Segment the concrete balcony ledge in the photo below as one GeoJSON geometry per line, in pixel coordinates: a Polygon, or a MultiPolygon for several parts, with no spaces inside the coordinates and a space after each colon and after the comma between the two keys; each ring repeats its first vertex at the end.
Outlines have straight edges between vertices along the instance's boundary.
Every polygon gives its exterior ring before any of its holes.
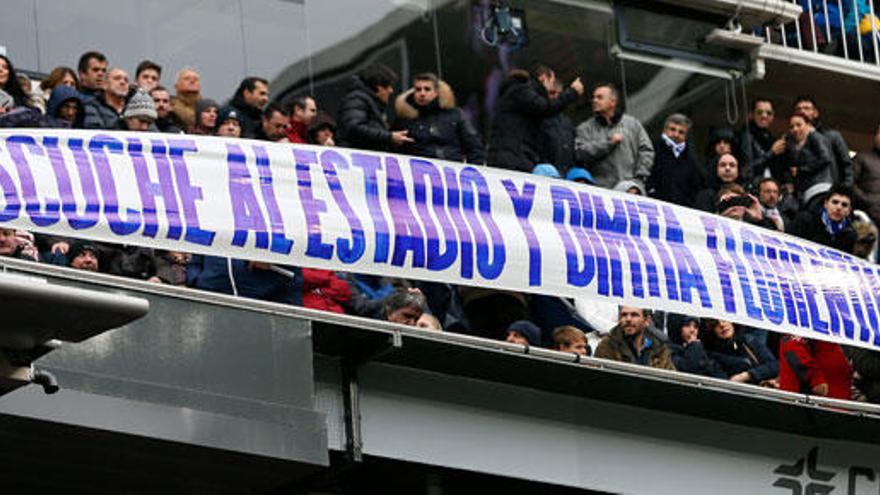
{"type": "Polygon", "coordinates": [[[778,24],[796,21],[802,12],[802,8],[798,4],[780,0],[659,0],[665,3],[680,7],[684,7],[713,14],[738,18],[744,29],[749,29],[767,24],[778,24]]]}

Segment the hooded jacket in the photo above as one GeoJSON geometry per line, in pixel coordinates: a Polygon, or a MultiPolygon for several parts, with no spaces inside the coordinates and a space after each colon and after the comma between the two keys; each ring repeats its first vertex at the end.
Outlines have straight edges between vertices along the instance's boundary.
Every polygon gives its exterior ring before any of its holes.
{"type": "Polygon", "coordinates": [[[482,164],[484,160],[483,146],[476,130],[468,118],[455,105],[455,97],[451,88],[447,83],[439,81],[438,96],[426,106],[419,106],[415,101],[412,88],[398,96],[395,101],[395,112],[397,119],[393,128],[408,131],[408,136],[415,141],[401,147],[401,152],[406,154],[453,161],[465,161],[476,164],[482,164]]]}
{"type": "Polygon", "coordinates": [[[385,105],[377,97],[372,89],[367,87],[360,77],[353,76],[349,91],[340,103],[337,120],[338,126],[335,141],[337,146],[377,151],[388,151],[392,145],[392,136],[384,109],[385,105]]]}
{"type": "Polygon", "coordinates": [[[47,127],[56,128],[82,128],[84,117],[84,107],[81,95],[76,89],[66,85],[57,85],[52,91],[47,104],[46,115],[46,119],[47,127]],[[72,122],[60,118],[58,114],[63,104],[73,99],[77,103],[78,110],[76,119],[72,122]]]}
{"type": "Polygon", "coordinates": [[[578,94],[571,88],[566,88],[556,100],[550,99],[544,86],[526,71],[516,70],[510,73],[500,87],[497,107],[490,134],[487,162],[489,166],[521,171],[531,173],[534,166],[542,161],[544,146],[541,125],[543,120],[559,114],[568,106],[577,100],[578,94]]]}
{"type": "Polygon", "coordinates": [[[650,175],[654,162],[655,153],[651,140],[641,123],[632,116],[623,113],[619,107],[614,117],[609,121],[602,116],[595,115],[578,126],[576,130],[575,148],[576,160],[591,171],[598,186],[612,188],[622,180],[638,180],[643,186],[650,175]],[[623,141],[615,145],[609,138],[616,133],[623,134],[623,141]]]}

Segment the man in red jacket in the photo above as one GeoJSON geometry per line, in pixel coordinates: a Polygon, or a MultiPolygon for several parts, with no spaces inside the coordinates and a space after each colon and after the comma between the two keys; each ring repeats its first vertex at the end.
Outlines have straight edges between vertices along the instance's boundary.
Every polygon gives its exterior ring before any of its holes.
{"type": "Polygon", "coordinates": [[[852,369],[840,345],[822,341],[787,335],[780,341],[780,388],[784,390],[847,400],[851,398],[852,369]]]}
{"type": "Polygon", "coordinates": [[[343,305],[351,298],[351,292],[347,283],[339,279],[333,271],[317,269],[302,268],[303,280],[303,306],[308,308],[339,313],[344,313],[343,305]]]}
{"type": "Polygon", "coordinates": [[[310,96],[301,96],[294,99],[292,103],[292,110],[290,120],[290,124],[286,136],[291,143],[309,143],[308,133],[309,127],[315,120],[317,116],[317,108],[315,100],[310,96]]]}

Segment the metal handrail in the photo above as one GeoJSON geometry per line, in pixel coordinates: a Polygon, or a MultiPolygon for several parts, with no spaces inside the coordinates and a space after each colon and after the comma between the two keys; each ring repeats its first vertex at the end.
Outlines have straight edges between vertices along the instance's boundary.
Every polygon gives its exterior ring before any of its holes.
{"type": "Polygon", "coordinates": [[[760,30],[756,30],[754,34],[769,44],[782,46],[793,50],[806,51],[840,57],[850,61],[880,66],[880,59],[877,55],[880,35],[876,13],[875,0],[787,0],[791,3],[801,5],[803,12],[799,21],[773,26],[766,26],[760,30]],[[870,25],[870,31],[863,34],[861,30],[864,21],[870,25]]]}

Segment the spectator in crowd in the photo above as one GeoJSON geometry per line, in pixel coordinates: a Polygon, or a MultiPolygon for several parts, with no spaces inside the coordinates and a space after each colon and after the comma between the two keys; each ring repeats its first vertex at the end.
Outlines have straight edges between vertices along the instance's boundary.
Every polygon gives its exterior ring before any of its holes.
{"type": "Polygon", "coordinates": [[[877,127],[873,141],[873,147],[870,151],[857,153],[853,161],[854,184],[853,191],[855,205],[866,212],[874,223],[880,225],[880,126],[877,127]]]}
{"type": "MultiPolygon", "coordinates": [[[[709,132],[706,150],[706,158],[703,165],[699,170],[701,189],[705,187],[708,183],[710,178],[716,174],[716,166],[721,155],[730,154],[737,156],[740,152],[736,138],[735,132],[731,127],[724,127],[712,127],[709,132]]],[[[742,162],[742,158],[738,158],[738,162],[742,162]]]]}
{"type": "Polygon", "coordinates": [[[835,185],[825,196],[825,200],[821,207],[814,210],[802,210],[791,224],[788,232],[811,241],[849,253],[852,253],[856,238],[856,234],[849,219],[852,213],[852,190],[842,185],[835,185]]]}
{"type": "Polygon", "coordinates": [[[578,355],[587,357],[591,355],[591,350],[588,344],[586,334],[581,330],[575,327],[566,325],[556,328],[553,332],[553,336],[554,348],[561,352],[570,352],[578,355]]]}
{"type": "Polygon", "coordinates": [[[779,373],[779,363],[766,346],[757,339],[745,339],[742,334],[732,322],[714,319],[703,319],[702,324],[702,333],[700,337],[706,347],[709,357],[718,363],[728,379],[737,382],[757,384],[774,387],[778,386],[776,379],[779,373]]]}
{"type": "Polygon", "coordinates": [[[723,379],[729,378],[719,364],[709,357],[700,339],[699,330],[699,319],[692,317],[684,317],[678,329],[671,330],[669,347],[675,367],[678,371],[723,379]]]}
{"type": "Polygon", "coordinates": [[[268,263],[202,255],[193,255],[187,267],[187,285],[199,289],[285,304],[302,305],[302,276],[299,268],[288,266],[278,266],[268,263]]]}
{"type": "Polygon", "coordinates": [[[129,92],[129,80],[128,75],[122,68],[112,68],[107,75],[106,89],[85,101],[85,114],[83,126],[87,129],[98,129],[111,130],[120,128],[120,119],[126,105],[129,92]]]}
{"type": "Polygon", "coordinates": [[[654,162],[654,150],[650,138],[642,125],[636,118],[624,113],[618,89],[610,83],[601,83],[594,88],[592,98],[593,117],[577,126],[575,146],[577,162],[586,164],[599,186],[611,188],[623,180],[638,181],[643,190],[654,162]]]}
{"type": "Polygon", "coordinates": [[[263,109],[269,100],[268,80],[262,78],[250,76],[243,79],[228,105],[235,109],[239,117],[239,122],[241,126],[241,138],[257,138],[261,126],[263,109]]]}
{"type": "Polygon", "coordinates": [[[715,166],[715,173],[709,179],[706,188],[697,193],[694,202],[694,207],[700,210],[708,212],[716,212],[716,201],[720,188],[727,184],[739,183],[740,178],[739,163],[736,157],[732,153],[728,153],[720,156],[715,166]]]}
{"type": "Polygon", "coordinates": [[[155,263],[156,267],[155,274],[158,279],[163,283],[176,286],[185,286],[187,282],[187,266],[191,258],[191,254],[174,251],[157,251],[155,254],[155,263]]]}
{"type": "Polygon", "coordinates": [[[375,319],[385,319],[384,301],[395,292],[401,290],[406,290],[410,287],[406,282],[400,279],[393,279],[374,275],[343,273],[340,278],[348,283],[351,293],[351,297],[345,306],[347,313],[375,319]]]}
{"type": "Polygon", "coordinates": [[[764,177],[773,177],[778,180],[784,180],[786,172],[783,166],[782,156],[785,152],[785,139],[774,139],[770,129],[774,121],[775,113],[772,102],[768,99],[759,97],[753,100],[748,123],[741,131],[739,142],[742,161],[742,178],[746,181],[758,180],[764,177]]]}
{"type": "Polygon", "coordinates": [[[39,260],[38,252],[33,242],[33,236],[28,232],[10,228],[0,227],[0,256],[35,261],[39,260]]]}
{"type": "Polygon", "coordinates": [[[241,126],[238,113],[236,110],[228,106],[220,110],[216,119],[216,124],[215,131],[217,136],[237,138],[241,136],[241,126]]]}
{"type": "Polygon", "coordinates": [[[741,185],[734,183],[723,185],[718,193],[715,213],[731,219],[744,222],[772,230],[776,230],[776,226],[773,221],[765,217],[759,201],[753,196],[747,193],[741,185]]]}
{"type": "Polygon", "coordinates": [[[266,106],[262,113],[261,124],[254,137],[260,140],[275,142],[279,142],[286,139],[290,118],[287,113],[278,102],[272,102],[266,106]]]}
{"type": "Polygon", "coordinates": [[[419,319],[426,310],[427,304],[424,296],[417,290],[398,289],[386,298],[383,304],[385,319],[390,322],[410,326],[416,326],[419,319]]]}
{"type": "Polygon", "coordinates": [[[399,152],[412,155],[461,162],[480,164],[484,162],[483,146],[476,129],[464,113],[455,106],[455,96],[451,87],[432,73],[424,73],[413,76],[413,87],[396,98],[395,107],[397,120],[393,128],[407,131],[407,135],[415,141],[402,145],[399,152]]]}
{"type": "Polygon", "coordinates": [[[135,81],[136,85],[149,94],[152,94],[152,90],[160,84],[162,68],[161,66],[150,60],[142,60],[136,68],[136,74],[135,81]]]}
{"type": "Polygon", "coordinates": [[[331,118],[327,117],[323,118],[319,117],[309,129],[309,143],[324,146],[335,146],[335,140],[336,128],[335,123],[331,118]]]}
{"type": "Polygon", "coordinates": [[[194,69],[190,67],[185,67],[178,72],[175,84],[175,88],[176,94],[172,101],[173,112],[184,126],[184,130],[188,132],[194,128],[196,124],[195,117],[196,106],[201,98],[201,82],[199,73],[194,69]]]}
{"type": "Polygon", "coordinates": [[[848,347],[844,349],[846,355],[851,361],[853,369],[856,373],[854,380],[856,386],[864,395],[867,401],[876,404],[880,404],[880,354],[876,351],[858,347],[848,347]]]}
{"type": "Polygon", "coordinates": [[[157,266],[152,249],[128,245],[102,245],[99,255],[102,271],[114,275],[141,280],[147,280],[153,282],[161,282],[157,276],[157,266]]]}
{"type": "Polygon", "coordinates": [[[669,349],[664,342],[648,330],[650,323],[650,314],[646,309],[624,306],[620,306],[618,314],[618,325],[613,328],[609,334],[601,340],[595,352],[594,357],[644,365],[656,368],[675,370],[669,349]]]}
{"type": "Polygon", "coordinates": [[[165,133],[179,134],[183,132],[182,125],[176,115],[172,110],[171,97],[169,91],[161,85],[157,85],[148,91],[153,100],[157,116],[155,124],[159,131],[165,133]]]}
{"type": "Polygon", "coordinates": [[[11,97],[15,107],[24,107],[29,105],[29,97],[20,83],[15,69],[11,61],[4,55],[0,55],[0,89],[11,97]]]}
{"type": "Polygon", "coordinates": [[[583,184],[595,185],[595,181],[592,175],[589,171],[582,167],[575,166],[568,169],[565,176],[565,180],[571,181],[583,184]]]}
{"type": "Polygon", "coordinates": [[[82,102],[82,96],[76,89],[66,85],[57,85],[52,91],[47,105],[46,118],[46,126],[52,128],[82,128],[84,117],[84,106],[82,102]]]}
{"type": "Polygon", "coordinates": [[[69,251],[66,256],[68,266],[75,269],[95,272],[99,272],[99,254],[100,250],[96,245],[86,241],[76,241],[70,247],[69,251]]]}
{"type": "MultiPolygon", "coordinates": [[[[150,131],[157,117],[157,113],[153,99],[139,87],[128,100],[122,115],[124,122],[124,129],[131,131],[150,131]]],[[[111,70],[111,79],[113,74],[111,70]]]]}
{"type": "Polygon", "coordinates": [[[784,390],[841,399],[851,399],[852,368],[840,345],[791,335],[783,335],[780,344],[780,365],[779,380],[780,388],[784,390]]]}
{"type": "Polygon", "coordinates": [[[661,136],[653,145],[655,152],[653,169],[646,185],[648,193],[651,197],[686,207],[693,207],[694,191],[698,190],[700,182],[698,165],[688,145],[687,141],[692,122],[689,118],[681,114],[673,114],[666,118],[661,136]]]}
{"type": "MultiPolygon", "coordinates": [[[[574,141],[575,137],[575,128],[573,122],[565,112],[560,112],[541,121],[541,129],[543,136],[544,147],[541,162],[553,164],[563,174],[567,174],[575,165],[574,141]]],[[[552,89],[548,90],[548,97],[555,102],[564,91],[564,85],[557,78],[552,89]]]]}
{"type": "Polygon", "coordinates": [[[391,132],[385,111],[394,90],[393,86],[398,77],[389,67],[379,64],[368,66],[362,73],[353,77],[349,91],[339,104],[337,141],[338,146],[378,151],[386,151],[413,141],[404,130],[391,132]]]}
{"type": "Polygon", "coordinates": [[[79,83],[76,74],[73,69],[64,66],[60,66],[53,69],[49,76],[38,85],[41,92],[41,97],[44,103],[42,108],[47,108],[49,99],[51,98],[51,91],[57,86],[64,85],[78,91],[79,83]]]}
{"type": "Polygon", "coordinates": [[[216,129],[217,119],[220,108],[218,103],[210,98],[200,99],[196,106],[195,119],[195,124],[190,131],[192,134],[201,135],[212,135],[216,133],[216,129]]]}
{"type": "Polygon", "coordinates": [[[877,263],[877,256],[878,236],[880,233],[877,226],[863,210],[856,210],[853,213],[852,227],[856,233],[856,239],[852,254],[871,263],[877,263]]]}
{"type": "Polygon", "coordinates": [[[433,315],[428,313],[423,313],[417,322],[416,326],[427,330],[438,331],[443,331],[442,325],[438,319],[433,315]]]}
{"type": "Polygon", "coordinates": [[[812,96],[799,96],[794,102],[794,113],[799,113],[807,117],[813,126],[826,140],[832,156],[831,183],[839,183],[851,187],[853,183],[853,165],[850,155],[848,146],[840,132],[826,125],[821,121],[819,108],[812,96]]]}
{"type": "Polygon", "coordinates": [[[783,214],[779,209],[780,203],[780,188],[778,182],[771,177],[764,177],[758,184],[758,198],[763,216],[773,222],[775,229],[784,232],[785,226],[786,221],[783,214]]]}
{"type": "Polygon", "coordinates": [[[616,184],[613,188],[614,191],[622,192],[628,194],[638,195],[642,196],[646,196],[646,192],[645,187],[642,181],[638,180],[622,180],[616,184]]]}
{"type": "MultiPolygon", "coordinates": [[[[525,294],[517,292],[501,290],[494,288],[467,286],[458,286],[457,288],[461,301],[463,313],[462,323],[466,326],[461,332],[492,339],[504,339],[508,328],[515,321],[529,319],[528,298],[525,294]]],[[[542,338],[539,333],[539,344],[542,338]]]]}
{"type": "Polygon", "coordinates": [[[309,133],[310,127],[318,116],[316,100],[310,96],[301,96],[295,98],[292,102],[291,109],[292,113],[290,117],[289,127],[286,136],[289,142],[302,144],[309,142],[309,133]]]}
{"type": "Polygon", "coordinates": [[[525,319],[512,322],[507,328],[505,340],[506,342],[518,344],[528,347],[532,346],[539,347],[541,342],[540,328],[530,321],[525,319]]]}
{"type": "Polygon", "coordinates": [[[555,99],[549,98],[549,92],[555,88],[556,74],[551,68],[538,64],[531,73],[521,70],[511,71],[499,89],[499,97],[492,125],[489,143],[487,162],[489,166],[514,170],[530,173],[536,164],[541,163],[544,153],[544,137],[541,129],[542,121],[563,112],[565,108],[576,102],[585,89],[579,77],[555,99]]]}
{"type": "Polygon", "coordinates": [[[335,272],[329,270],[302,268],[303,280],[303,307],[338,313],[345,313],[344,307],[351,298],[351,290],[346,282],[338,278],[335,272]]]}
{"type": "Polygon", "coordinates": [[[786,153],[785,158],[789,168],[789,172],[794,182],[796,194],[802,205],[807,209],[812,209],[821,201],[822,195],[830,189],[833,183],[833,166],[834,161],[829,144],[826,138],[813,127],[810,118],[803,114],[798,113],[791,116],[790,121],[790,130],[786,140],[786,153]]]}
{"type": "Polygon", "coordinates": [[[86,102],[90,97],[94,97],[100,92],[104,90],[108,63],[106,56],[99,52],[94,51],[90,51],[83,54],[78,61],[79,83],[79,89],[85,97],[86,102]]]}

